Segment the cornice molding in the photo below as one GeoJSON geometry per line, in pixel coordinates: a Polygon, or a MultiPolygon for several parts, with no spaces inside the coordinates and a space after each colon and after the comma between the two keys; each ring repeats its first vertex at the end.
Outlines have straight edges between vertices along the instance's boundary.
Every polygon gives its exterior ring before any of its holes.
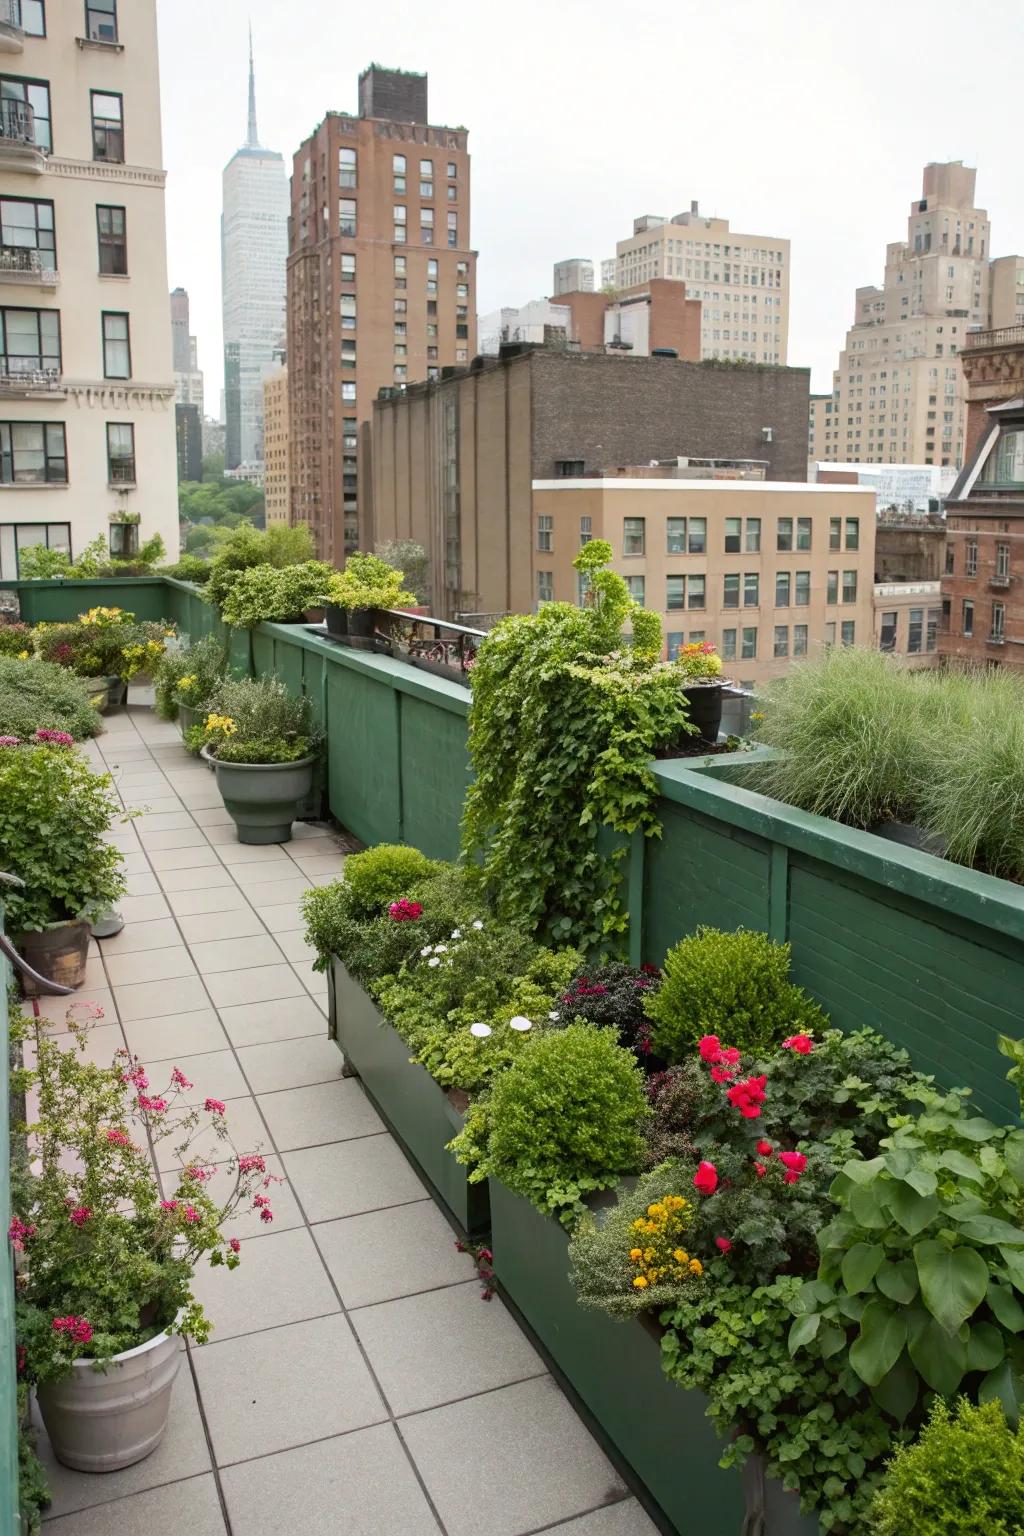
{"type": "Polygon", "coordinates": [[[167,171],[119,163],[84,161],[50,155],[46,161],[46,174],[78,179],[110,181],[164,188],[166,181],[167,171]]]}
{"type": "Polygon", "coordinates": [[[130,381],[96,381],[63,379],[61,384],[67,399],[81,409],[153,409],[166,410],[168,405],[174,401],[175,389],[173,384],[153,384],[130,381]]]}

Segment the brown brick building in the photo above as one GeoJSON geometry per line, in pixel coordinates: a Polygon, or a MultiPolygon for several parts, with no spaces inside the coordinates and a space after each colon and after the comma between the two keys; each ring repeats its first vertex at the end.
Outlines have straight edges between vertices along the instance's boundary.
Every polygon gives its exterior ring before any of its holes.
{"type": "Polygon", "coordinates": [[[428,124],[427,77],[370,66],[359,79],[359,116],[330,111],[294,156],[289,227],[288,286],[289,405],[291,458],[290,521],[310,524],[321,558],[341,563],[345,551],[370,546],[367,427],[378,390],[440,377],[441,367],[467,364],[476,350],[475,254],[470,250],[470,165],[466,131],[428,124]]]}
{"type": "Polygon", "coordinates": [[[535,481],[569,478],[684,456],[758,461],[767,479],[805,482],[809,372],[802,369],[688,363],[668,358],[632,358],[534,348],[475,362],[471,368],[436,383],[411,387],[403,396],[377,401],[373,421],[373,539],[412,538],[426,547],[431,565],[430,608],[442,618],[461,612],[499,612],[529,609],[537,598],[535,481]]]}
{"type": "Polygon", "coordinates": [[[946,503],[947,538],[945,571],[941,582],[943,629],[940,639],[940,656],[948,661],[993,665],[1024,666],[1024,327],[1016,326],[998,330],[970,333],[961,356],[967,403],[965,439],[966,463],[946,503]]]}

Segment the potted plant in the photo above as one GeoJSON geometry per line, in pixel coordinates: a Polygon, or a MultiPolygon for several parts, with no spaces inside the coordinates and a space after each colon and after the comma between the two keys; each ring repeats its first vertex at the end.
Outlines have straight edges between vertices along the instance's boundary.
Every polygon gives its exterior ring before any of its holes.
{"type": "Polygon", "coordinates": [[[194,725],[197,717],[224,676],[226,662],[224,647],[216,637],[209,635],[190,645],[165,651],[154,673],[154,709],[159,718],[170,721],[178,719],[184,736],[194,725]]]}
{"type": "Polygon", "coordinates": [[[404,589],[402,573],[375,555],[358,553],[348,556],[344,570],[333,575],[327,584],[324,596],[328,632],[336,637],[369,638],[374,634],[378,611],[417,603],[416,595],[404,589]]]}
{"type": "MultiPolygon", "coordinates": [[[[119,813],[111,794],[109,776],[95,774],[73,749],[70,734],[59,732],[40,732],[43,742],[0,745],[0,802],[5,810],[0,822],[0,866],[24,884],[5,895],[6,923],[22,954],[40,974],[75,988],[83,983],[91,920],[106,912],[125,891],[121,853],[103,839],[119,813]]],[[[25,978],[25,993],[36,995],[34,984],[25,978]]]]}
{"type": "Polygon", "coordinates": [[[194,1269],[204,1258],[214,1265],[238,1266],[240,1241],[225,1234],[225,1222],[241,1209],[258,1209],[264,1223],[274,1219],[267,1190],[273,1181],[259,1152],[242,1157],[231,1144],[225,1104],[209,1096],[200,1108],[185,1098],[194,1085],[174,1066],[165,1087],[154,1087],[139,1060],[120,1050],[109,1068],[85,1059],[87,1025],[103,1011],[89,1003],[69,1009],[70,1048],[61,1049],[45,1020],[28,1021],[35,1058],[31,1071],[21,1074],[17,1087],[37,1090],[38,1119],[21,1127],[34,1157],[34,1170],[15,1179],[10,1237],[18,1254],[17,1333],[23,1375],[33,1386],[57,1460],[77,1470],[100,1472],[120,1469],[148,1456],[162,1438],[181,1355],[179,1335],[203,1342],[212,1329],[192,1291],[194,1269]],[[149,1147],[171,1139],[180,1165],[163,1199],[149,1147]],[[190,1145],[211,1126],[224,1146],[218,1170],[189,1156],[190,1145]]]}
{"type": "Polygon", "coordinates": [[[696,726],[703,740],[713,744],[717,741],[722,718],[723,696],[722,660],[711,642],[696,642],[683,645],[677,655],[676,666],[686,679],[683,691],[687,700],[690,723],[696,726]]]}
{"type": "Polygon", "coordinates": [[[200,755],[213,766],[224,804],[236,825],[239,842],[260,844],[290,841],[292,825],[311,791],[319,749],[319,734],[314,727],[309,698],[293,699],[277,678],[258,679],[225,680],[213,696],[204,725],[206,739],[200,755]]]}
{"type": "Polygon", "coordinates": [[[278,568],[267,563],[236,572],[221,601],[221,613],[225,623],[238,628],[251,628],[262,622],[298,622],[322,592],[335,573],[330,565],[315,560],[278,568]]]}

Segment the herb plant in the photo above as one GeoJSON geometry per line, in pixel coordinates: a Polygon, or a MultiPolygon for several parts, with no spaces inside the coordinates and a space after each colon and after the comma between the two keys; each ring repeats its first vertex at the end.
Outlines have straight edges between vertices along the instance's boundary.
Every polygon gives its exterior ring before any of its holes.
{"type": "Polygon", "coordinates": [[[1011,1431],[998,1401],[975,1405],[961,1397],[952,1414],[941,1398],[934,1401],[928,1421],[915,1444],[898,1446],[871,1511],[872,1529],[876,1536],[977,1536],[1015,1536],[1024,1530],[1024,1443],[1020,1430],[1011,1431]]]}
{"type": "Polygon", "coordinates": [[[279,569],[313,560],[314,555],[313,540],[309,529],[304,523],[295,526],[275,525],[265,530],[258,530],[247,524],[235,528],[209,564],[209,573],[203,592],[204,599],[217,606],[222,606],[235,581],[236,573],[256,567],[267,566],[279,569]]]}
{"type": "Polygon", "coordinates": [[[27,739],[39,728],[68,732],[76,740],[83,740],[96,735],[101,725],[100,716],[90,701],[90,688],[88,684],[63,667],[45,662],[0,655],[0,736],[27,739]]]}
{"type": "Polygon", "coordinates": [[[210,754],[220,761],[252,765],[294,762],[306,757],[319,746],[320,736],[313,723],[312,707],[308,696],[293,697],[277,678],[223,679],[210,697],[204,728],[206,745],[210,754]]]}
{"type": "Polygon", "coordinates": [[[216,637],[209,635],[188,646],[165,651],[154,676],[155,711],[160,719],[172,720],[177,717],[179,702],[198,709],[208,701],[224,674],[226,663],[224,647],[216,637]]]}
{"type": "Polygon", "coordinates": [[[356,552],[347,556],[344,570],[333,574],[321,589],[321,595],[328,603],[337,605],[351,612],[361,610],[399,608],[416,604],[416,594],[404,589],[402,572],[375,555],[356,552]]]}
{"type": "Polygon", "coordinates": [[[333,573],[333,568],[323,562],[307,561],[279,569],[269,565],[261,565],[238,572],[222,599],[221,612],[224,622],[235,627],[250,628],[262,622],[293,622],[301,620],[305,609],[316,605],[333,573]]]}

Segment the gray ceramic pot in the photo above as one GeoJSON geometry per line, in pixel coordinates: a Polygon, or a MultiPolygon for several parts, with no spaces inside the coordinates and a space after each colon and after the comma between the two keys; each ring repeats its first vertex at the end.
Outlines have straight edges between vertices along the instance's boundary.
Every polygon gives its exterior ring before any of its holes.
{"type": "Polygon", "coordinates": [[[212,764],[225,807],[235,824],[239,842],[255,844],[282,843],[291,839],[293,822],[311,790],[316,756],[312,755],[292,763],[264,765],[222,763],[204,746],[201,756],[212,764]]]}
{"type": "Polygon", "coordinates": [[[182,1356],[178,1335],[163,1332],[139,1347],[114,1357],[101,1371],[85,1358],[74,1362],[68,1375],[37,1387],[39,1409],[57,1459],[66,1466],[86,1472],[110,1472],[132,1465],[149,1455],[159,1443],[166,1427],[172,1389],[182,1356]]]}

